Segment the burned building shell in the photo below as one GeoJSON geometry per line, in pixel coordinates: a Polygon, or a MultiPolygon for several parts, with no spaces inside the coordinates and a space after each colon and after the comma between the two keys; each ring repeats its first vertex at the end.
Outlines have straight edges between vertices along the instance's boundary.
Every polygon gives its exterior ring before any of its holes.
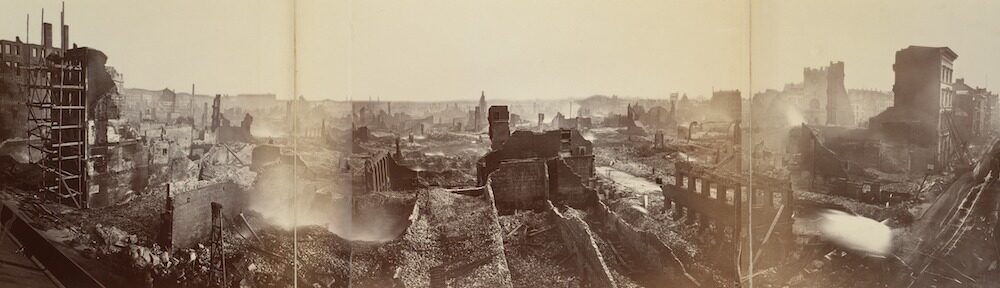
{"type": "Polygon", "coordinates": [[[495,192],[498,209],[503,213],[518,209],[530,209],[538,207],[544,200],[550,200],[558,205],[567,205],[575,207],[584,207],[597,200],[597,193],[587,186],[594,175],[594,167],[593,144],[587,140],[576,130],[555,130],[538,133],[530,131],[519,130],[514,132],[500,148],[490,152],[480,159],[477,165],[477,177],[479,185],[490,185],[495,192]]]}

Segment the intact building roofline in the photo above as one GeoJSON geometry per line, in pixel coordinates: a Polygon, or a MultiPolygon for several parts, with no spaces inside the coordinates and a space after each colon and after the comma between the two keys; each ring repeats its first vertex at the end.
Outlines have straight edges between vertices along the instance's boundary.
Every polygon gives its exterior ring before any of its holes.
{"type": "Polygon", "coordinates": [[[945,56],[949,59],[953,61],[957,59],[958,55],[953,50],[946,46],[938,47],[924,46],[910,45],[905,49],[912,49],[929,50],[931,49],[938,50],[945,56]]]}

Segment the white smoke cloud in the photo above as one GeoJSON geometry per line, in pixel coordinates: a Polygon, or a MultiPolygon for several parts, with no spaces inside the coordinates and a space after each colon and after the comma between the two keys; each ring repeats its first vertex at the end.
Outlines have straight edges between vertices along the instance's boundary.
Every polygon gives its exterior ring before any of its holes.
{"type": "Polygon", "coordinates": [[[891,230],[887,225],[869,218],[850,214],[836,210],[826,209],[820,212],[819,220],[819,229],[822,236],[829,241],[845,249],[871,256],[883,257],[887,255],[891,252],[892,244],[892,234],[891,230]]]}
{"type": "Polygon", "coordinates": [[[788,126],[796,126],[806,122],[804,115],[797,109],[790,107],[784,112],[786,119],[788,126]]]}

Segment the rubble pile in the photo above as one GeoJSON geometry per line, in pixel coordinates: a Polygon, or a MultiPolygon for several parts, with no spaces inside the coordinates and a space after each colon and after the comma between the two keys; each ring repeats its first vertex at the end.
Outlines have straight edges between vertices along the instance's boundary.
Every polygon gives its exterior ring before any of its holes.
{"type": "MultiPolygon", "coordinates": [[[[475,184],[475,166],[478,159],[488,151],[488,144],[482,140],[480,135],[437,131],[435,130],[424,136],[414,136],[412,142],[406,137],[399,139],[399,150],[402,157],[396,161],[418,172],[420,179],[418,185],[425,187],[435,186],[446,187],[455,187],[470,186],[475,184]]],[[[396,151],[396,138],[387,136],[360,143],[363,150],[372,151],[396,151]]]]}
{"type": "Polygon", "coordinates": [[[423,195],[429,196],[427,212],[441,242],[441,262],[450,285],[458,287],[481,285],[496,287],[511,286],[511,277],[504,251],[502,235],[503,231],[498,222],[496,211],[490,202],[484,201],[485,196],[474,197],[455,194],[439,189],[434,189],[423,195]]]}
{"type": "Polygon", "coordinates": [[[200,170],[196,177],[186,178],[191,179],[205,180],[224,181],[230,180],[239,185],[245,190],[250,190],[254,183],[256,176],[255,172],[250,171],[250,162],[252,158],[252,152],[255,145],[243,143],[216,144],[204,155],[200,161],[200,170]]]}
{"type": "Polygon", "coordinates": [[[575,266],[575,255],[565,248],[560,237],[558,229],[546,214],[532,211],[520,211],[512,215],[500,216],[500,224],[503,229],[504,245],[514,287],[580,287],[582,283],[575,266]]]}
{"type": "Polygon", "coordinates": [[[891,219],[895,221],[906,222],[911,222],[914,216],[908,210],[909,206],[901,205],[887,207],[869,204],[844,197],[805,191],[796,191],[795,197],[800,200],[819,204],[832,205],[836,207],[841,207],[849,212],[864,216],[870,218],[880,220],[891,219]]]}
{"type": "MultiPolygon", "coordinates": [[[[605,259],[614,282],[620,287],[627,287],[631,288],[636,287],[642,287],[626,275],[628,272],[623,262],[623,255],[620,255],[616,248],[603,237],[599,237],[597,232],[595,233],[593,238],[599,250],[605,259]]],[[[568,209],[567,212],[573,209],[568,209]]],[[[564,213],[567,214],[574,214],[572,213],[564,213]]],[[[595,225],[591,225],[592,228],[595,225]]]]}
{"type": "MultiPolygon", "coordinates": [[[[400,242],[406,245],[405,249],[400,249],[399,259],[399,265],[393,273],[393,278],[398,279],[402,282],[404,287],[430,287],[430,276],[428,271],[443,264],[441,257],[443,249],[442,244],[439,240],[437,228],[431,223],[431,219],[425,214],[419,214],[417,218],[410,226],[404,234],[400,242]]],[[[417,199],[417,207],[422,211],[430,207],[428,194],[425,190],[417,199]]]]}
{"type": "Polygon", "coordinates": [[[155,242],[157,234],[160,230],[161,221],[160,216],[165,210],[165,193],[148,193],[137,195],[127,203],[98,209],[78,210],[67,210],[61,218],[69,221],[70,225],[87,229],[101,225],[111,227],[115,227],[136,235],[138,243],[150,244],[155,242]]]}

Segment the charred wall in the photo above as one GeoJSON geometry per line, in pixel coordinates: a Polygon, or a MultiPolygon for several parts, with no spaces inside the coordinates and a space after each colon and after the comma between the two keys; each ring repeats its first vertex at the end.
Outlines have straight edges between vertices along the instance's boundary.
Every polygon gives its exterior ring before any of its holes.
{"type": "Polygon", "coordinates": [[[142,144],[135,141],[102,148],[107,150],[102,158],[95,161],[93,170],[94,174],[91,179],[89,192],[91,193],[88,199],[90,208],[100,208],[117,204],[128,198],[131,194],[144,191],[149,183],[149,175],[144,166],[148,159],[145,149],[142,144]]]}
{"type": "Polygon", "coordinates": [[[171,191],[166,203],[168,210],[163,217],[166,222],[162,227],[170,233],[162,236],[161,243],[172,249],[180,249],[192,247],[209,238],[212,228],[212,218],[211,203],[220,203],[223,209],[223,213],[227,219],[231,220],[245,209],[248,202],[247,195],[238,185],[232,182],[211,183],[205,186],[183,191],[171,191]]]}
{"type": "MultiPolygon", "coordinates": [[[[582,209],[590,206],[598,200],[597,192],[588,186],[590,179],[575,172],[564,158],[557,158],[546,160],[533,158],[531,159],[509,160],[500,163],[500,168],[491,173],[487,181],[496,194],[498,207],[502,214],[509,214],[516,210],[526,210],[539,208],[542,200],[548,200],[559,205],[564,205],[582,209]]],[[[587,162],[588,157],[579,157],[575,163],[580,166],[592,166],[592,162],[587,162]]],[[[591,169],[581,168],[584,172],[591,169]]]]}
{"type": "MultiPolygon", "coordinates": [[[[590,189],[587,185],[591,178],[575,173],[573,168],[568,164],[571,162],[564,160],[567,158],[557,158],[548,161],[549,191],[549,199],[558,204],[579,208],[587,207],[593,204],[597,199],[597,195],[595,190],[590,189]]],[[[584,159],[578,158],[574,163],[580,166],[585,166],[588,164],[592,167],[592,159],[588,162],[584,159]]],[[[585,172],[588,169],[582,168],[585,172]]]]}
{"type": "Polygon", "coordinates": [[[537,207],[540,201],[547,199],[548,183],[548,175],[546,162],[540,159],[524,159],[526,160],[506,161],[500,163],[500,168],[493,172],[489,180],[491,189],[496,192],[496,205],[502,214],[508,214],[517,208],[537,207]]]}

